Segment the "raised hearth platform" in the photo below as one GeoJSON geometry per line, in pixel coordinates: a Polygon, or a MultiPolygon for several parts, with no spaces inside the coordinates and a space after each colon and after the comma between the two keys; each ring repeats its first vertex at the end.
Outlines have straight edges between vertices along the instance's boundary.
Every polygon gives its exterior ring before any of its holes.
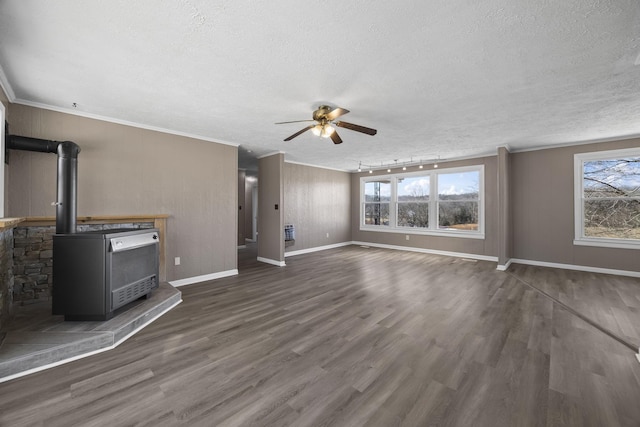
{"type": "Polygon", "coordinates": [[[51,302],[17,307],[12,320],[4,334],[0,338],[0,382],[2,382],[113,348],[174,307],[182,301],[181,292],[164,281],[151,294],[151,298],[138,300],[125,307],[108,321],[64,321],[64,316],[51,316],[51,302]]]}

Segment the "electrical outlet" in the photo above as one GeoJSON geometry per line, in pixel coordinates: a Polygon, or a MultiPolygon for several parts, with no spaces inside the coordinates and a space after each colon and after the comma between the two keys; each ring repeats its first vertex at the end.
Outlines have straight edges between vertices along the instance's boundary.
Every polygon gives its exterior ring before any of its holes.
{"type": "Polygon", "coordinates": [[[181,261],[180,257],[175,257],[175,263],[176,267],[178,265],[180,265],[181,261]]]}
{"type": "Polygon", "coordinates": [[[326,238],[329,238],[329,233],[326,233],[326,238]]]}
{"type": "Polygon", "coordinates": [[[410,236],[409,235],[405,235],[405,238],[408,242],[410,240],[410,236]]]}

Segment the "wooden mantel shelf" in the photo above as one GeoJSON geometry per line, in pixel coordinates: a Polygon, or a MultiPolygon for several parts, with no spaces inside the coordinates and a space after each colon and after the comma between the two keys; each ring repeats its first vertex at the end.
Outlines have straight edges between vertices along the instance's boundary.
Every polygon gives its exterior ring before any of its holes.
{"type": "Polygon", "coordinates": [[[0,218],[0,231],[2,231],[6,229],[14,228],[15,227],[26,220],[26,218],[0,218]]]}
{"type": "MultiPolygon", "coordinates": [[[[157,220],[165,220],[171,215],[167,214],[161,214],[143,215],[138,214],[134,215],[102,215],[80,216],[76,218],[77,223],[89,224],[94,223],[114,223],[137,222],[154,222],[157,220]]],[[[28,222],[31,226],[55,224],[56,218],[53,216],[49,217],[47,216],[37,216],[22,218],[25,222],[28,222]]]]}
{"type": "MultiPolygon", "coordinates": [[[[76,220],[78,224],[113,224],[153,222],[155,228],[159,229],[160,241],[159,249],[160,255],[160,263],[159,267],[160,271],[160,281],[166,281],[166,262],[165,258],[166,250],[166,220],[172,215],[166,214],[152,214],[148,215],[136,214],[134,215],[103,215],[77,216],[76,220]]],[[[56,221],[56,217],[43,217],[9,218],[4,220],[19,220],[13,227],[20,223],[26,226],[46,226],[55,225],[56,221]]]]}

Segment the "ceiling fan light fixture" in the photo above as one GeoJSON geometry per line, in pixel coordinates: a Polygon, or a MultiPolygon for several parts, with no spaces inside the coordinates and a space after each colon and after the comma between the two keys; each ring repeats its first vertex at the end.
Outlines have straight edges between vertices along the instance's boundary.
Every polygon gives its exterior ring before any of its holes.
{"type": "Polygon", "coordinates": [[[319,136],[325,138],[329,138],[331,135],[335,130],[333,127],[328,124],[318,124],[311,129],[314,134],[314,135],[319,136]]]}
{"type": "Polygon", "coordinates": [[[320,135],[324,137],[326,138],[330,137],[335,131],[335,130],[336,129],[329,125],[325,125],[323,130],[324,132],[325,133],[320,135]]]}
{"type": "Polygon", "coordinates": [[[335,120],[350,111],[339,107],[333,108],[323,105],[312,113],[313,120],[299,120],[274,123],[278,125],[283,124],[303,122],[316,122],[316,124],[311,124],[290,136],[284,139],[284,141],[289,141],[310,130],[317,136],[327,138],[331,138],[334,144],[340,144],[343,142],[338,133],[332,125],[354,131],[370,135],[376,135],[378,130],[346,122],[336,121],[335,120]]]}

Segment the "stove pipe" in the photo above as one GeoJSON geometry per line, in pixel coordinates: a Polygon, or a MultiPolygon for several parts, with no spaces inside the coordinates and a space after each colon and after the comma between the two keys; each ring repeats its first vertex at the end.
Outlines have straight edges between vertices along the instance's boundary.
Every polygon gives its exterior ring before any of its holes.
{"type": "Polygon", "coordinates": [[[55,202],[56,208],[56,234],[71,234],[76,233],[77,207],[77,159],[80,149],[78,145],[70,141],[63,142],[26,137],[14,135],[7,135],[7,148],[19,150],[50,153],[57,153],[58,157],[57,170],[57,201],[55,202]]]}

